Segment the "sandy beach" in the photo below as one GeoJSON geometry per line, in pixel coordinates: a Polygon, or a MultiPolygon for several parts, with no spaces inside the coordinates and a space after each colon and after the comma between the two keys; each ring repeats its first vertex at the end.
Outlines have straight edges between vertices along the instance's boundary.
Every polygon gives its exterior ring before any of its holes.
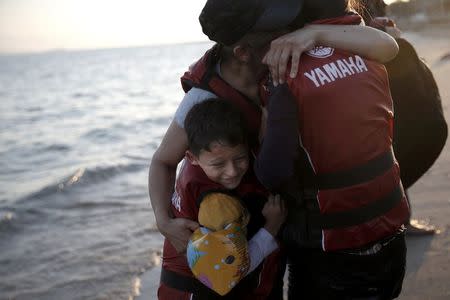
{"type": "MultiPolygon", "coordinates": [[[[399,299],[405,300],[450,299],[450,237],[449,233],[450,227],[449,217],[450,213],[450,142],[447,141],[445,148],[434,165],[409,191],[412,206],[413,218],[425,220],[439,228],[440,233],[432,236],[412,237],[407,238],[408,251],[407,266],[407,272],[402,293],[399,299]]],[[[424,58],[433,72],[439,87],[447,121],[450,121],[450,27],[448,24],[439,26],[429,26],[425,29],[418,31],[404,33],[404,37],[414,45],[419,55],[424,58]]],[[[156,294],[159,278],[159,266],[143,274],[141,281],[141,295],[135,299],[141,300],[156,299],[156,294]]]]}

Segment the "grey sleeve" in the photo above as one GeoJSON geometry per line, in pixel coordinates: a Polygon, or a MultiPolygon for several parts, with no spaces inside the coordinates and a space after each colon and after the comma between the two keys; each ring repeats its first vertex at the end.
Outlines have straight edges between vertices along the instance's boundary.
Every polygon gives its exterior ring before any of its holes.
{"type": "Polygon", "coordinates": [[[213,98],[218,98],[215,94],[205,90],[197,88],[193,88],[186,93],[183,99],[177,109],[175,113],[174,119],[177,124],[182,128],[184,128],[184,122],[187,114],[192,107],[196,104],[208,99],[213,98]]]}

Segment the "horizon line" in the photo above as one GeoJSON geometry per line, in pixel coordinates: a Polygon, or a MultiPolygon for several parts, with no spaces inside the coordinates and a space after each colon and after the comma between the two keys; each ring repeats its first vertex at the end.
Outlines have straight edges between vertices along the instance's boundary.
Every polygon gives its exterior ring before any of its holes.
{"type": "Polygon", "coordinates": [[[210,43],[214,43],[213,41],[207,40],[196,40],[192,41],[172,42],[165,42],[150,44],[140,44],[124,46],[109,46],[91,47],[69,48],[51,48],[43,50],[28,50],[10,51],[6,51],[0,50],[0,56],[6,56],[35,55],[52,53],[59,52],[82,52],[86,51],[107,50],[122,49],[135,48],[139,48],[156,47],[163,46],[180,45],[187,44],[210,43]]]}

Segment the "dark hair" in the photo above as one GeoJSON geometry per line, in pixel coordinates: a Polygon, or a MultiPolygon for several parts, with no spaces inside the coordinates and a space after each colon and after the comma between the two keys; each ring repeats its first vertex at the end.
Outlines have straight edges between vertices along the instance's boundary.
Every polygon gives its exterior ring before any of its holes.
{"type": "Polygon", "coordinates": [[[339,17],[344,15],[351,10],[355,10],[360,7],[360,0],[304,0],[303,8],[294,21],[289,26],[291,30],[301,28],[307,23],[322,19],[334,18],[339,17]]]}
{"type": "MultiPolygon", "coordinates": [[[[287,28],[283,29],[268,31],[252,31],[248,33],[238,41],[232,45],[228,45],[216,44],[215,48],[217,49],[217,52],[222,62],[228,62],[236,58],[234,51],[234,47],[239,46],[244,47],[251,50],[251,53],[254,55],[265,53],[267,51],[266,47],[270,45],[271,41],[288,32],[287,28]]],[[[261,61],[258,59],[258,63],[261,61]]]]}
{"type": "Polygon", "coordinates": [[[248,145],[248,134],[245,120],[240,111],[231,103],[224,99],[211,98],[204,101],[193,106],[187,115],[185,120],[184,125],[188,138],[188,146],[190,150],[194,155],[198,156],[202,150],[210,151],[210,147],[211,143],[216,142],[230,146],[236,146],[242,144],[248,145]]]}
{"type": "Polygon", "coordinates": [[[357,8],[358,13],[362,16],[366,24],[369,24],[374,17],[382,17],[386,16],[386,8],[387,6],[383,0],[361,0],[361,3],[357,8]]]}

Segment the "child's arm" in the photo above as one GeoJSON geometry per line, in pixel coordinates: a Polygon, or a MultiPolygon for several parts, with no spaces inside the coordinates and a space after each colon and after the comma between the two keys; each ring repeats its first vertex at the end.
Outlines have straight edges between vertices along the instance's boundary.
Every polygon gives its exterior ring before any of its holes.
{"type": "Polygon", "coordinates": [[[311,50],[315,46],[325,46],[342,49],[365,57],[369,59],[384,63],[394,58],[398,52],[398,46],[395,40],[388,34],[377,29],[365,26],[355,25],[334,25],[317,24],[313,25],[309,25],[295,31],[282,36],[272,41],[270,48],[263,59],[263,63],[267,64],[272,75],[275,85],[284,82],[287,65],[291,58],[291,64],[290,77],[295,78],[297,74],[300,57],[303,52],[311,50]]]}
{"type": "Polygon", "coordinates": [[[286,218],[287,212],[283,201],[278,194],[277,196],[270,195],[263,209],[262,213],[266,219],[265,228],[261,228],[249,242],[248,247],[250,262],[248,273],[252,272],[265,258],[278,248],[278,244],[275,238],[286,218]]]}

